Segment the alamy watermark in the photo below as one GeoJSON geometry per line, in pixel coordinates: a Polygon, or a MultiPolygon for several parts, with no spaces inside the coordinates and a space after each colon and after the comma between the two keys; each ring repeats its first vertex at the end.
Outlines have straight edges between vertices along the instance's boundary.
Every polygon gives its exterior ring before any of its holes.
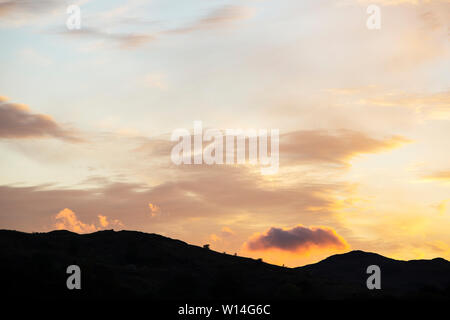
{"type": "Polygon", "coordinates": [[[81,10],[79,6],[77,5],[71,5],[67,7],[66,12],[69,15],[66,21],[66,25],[69,30],[80,30],[81,28],[81,10]]]}
{"type": "Polygon", "coordinates": [[[372,274],[367,278],[366,285],[369,290],[377,289],[381,289],[381,270],[379,266],[377,265],[371,265],[367,267],[366,272],[368,274],[372,274]]]}
{"type": "Polygon", "coordinates": [[[75,289],[80,290],[81,288],[81,270],[79,266],[77,265],[71,265],[67,267],[66,272],[66,273],[71,275],[66,279],[66,285],[69,290],[71,290],[75,289]]]}
{"type": "Polygon", "coordinates": [[[380,30],[381,28],[381,10],[379,6],[374,4],[372,4],[367,7],[366,11],[370,16],[367,18],[366,25],[369,30],[380,30]]]}
{"type": "Polygon", "coordinates": [[[265,129],[250,129],[246,130],[240,129],[227,129],[223,131],[216,129],[207,129],[203,132],[202,121],[194,121],[194,126],[193,135],[188,129],[182,128],[174,130],[171,137],[171,141],[179,141],[172,149],[171,154],[171,161],[176,165],[185,164],[205,164],[209,165],[218,164],[241,164],[260,165],[261,174],[273,174],[278,172],[279,164],[279,129],[271,129],[269,135],[269,130],[265,129]],[[270,145],[270,154],[269,151],[269,143],[270,145]],[[202,144],[206,141],[206,145],[202,144]]]}

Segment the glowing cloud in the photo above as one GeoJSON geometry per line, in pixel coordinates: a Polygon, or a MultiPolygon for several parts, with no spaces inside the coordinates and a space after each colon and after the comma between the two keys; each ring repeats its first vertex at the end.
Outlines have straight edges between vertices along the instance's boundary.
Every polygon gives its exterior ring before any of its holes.
{"type": "Polygon", "coordinates": [[[100,230],[109,226],[124,227],[123,223],[119,220],[115,219],[109,222],[107,217],[103,215],[98,215],[99,222],[100,226],[95,226],[94,224],[90,224],[84,223],[78,219],[76,215],[71,209],[65,208],[58,213],[55,218],[57,221],[55,224],[56,229],[61,230],[67,230],[72,231],[78,233],[87,233],[94,232],[100,230]]]}
{"type": "Polygon", "coordinates": [[[100,215],[98,215],[100,225],[103,227],[107,227],[109,224],[109,223],[106,216],[100,215]]]}
{"type": "Polygon", "coordinates": [[[55,217],[57,221],[55,225],[56,229],[61,230],[65,229],[71,231],[78,233],[88,233],[97,231],[99,229],[92,224],[86,224],[80,221],[72,210],[65,208],[58,213],[55,217]]]}

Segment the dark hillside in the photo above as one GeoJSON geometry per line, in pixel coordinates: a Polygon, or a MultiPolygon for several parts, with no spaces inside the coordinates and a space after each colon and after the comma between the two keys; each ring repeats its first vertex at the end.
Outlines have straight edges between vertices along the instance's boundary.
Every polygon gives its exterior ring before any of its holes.
{"type": "Polygon", "coordinates": [[[81,235],[67,231],[29,234],[15,231],[0,230],[0,271],[4,293],[11,297],[28,296],[43,298],[148,298],[162,300],[199,299],[319,299],[412,298],[422,297],[444,299],[450,299],[450,262],[443,259],[404,261],[393,260],[376,254],[356,251],[330,257],[318,263],[298,268],[285,268],[265,263],[257,260],[220,253],[158,235],[131,231],[104,231],[81,235]],[[366,285],[366,267],[372,264],[380,265],[382,272],[382,290],[367,290],[366,285]],[[66,267],[73,264],[81,267],[82,290],[68,290],[66,286],[66,267]]]}

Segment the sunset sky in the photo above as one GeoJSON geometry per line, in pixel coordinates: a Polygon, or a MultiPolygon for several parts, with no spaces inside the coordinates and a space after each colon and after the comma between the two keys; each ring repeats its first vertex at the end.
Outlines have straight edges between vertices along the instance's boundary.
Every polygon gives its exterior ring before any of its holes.
{"type": "Polygon", "coordinates": [[[198,245],[209,243],[213,250],[257,258],[292,267],[315,262],[330,255],[356,249],[375,252],[397,259],[450,258],[450,0],[325,0],[297,1],[251,0],[231,1],[209,0],[88,0],[52,1],[0,0],[0,228],[41,233],[59,228],[84,233],[107,229],[140,231],[160,234],[198,245]],[[204,127],[220,129],[280,129],[280,167],[276,174],[262,175],[257,165],[176,165],[171,162],[171,133],[178,128],[192,129],[195,120],[201,120],[204,127]],[[381,29],[369,30],[366,26],[368,4],[378,4],[381,10],[381,29]],[[81,30],[68,30],[66,7],[74,4],[81,8],[81,30]]]}

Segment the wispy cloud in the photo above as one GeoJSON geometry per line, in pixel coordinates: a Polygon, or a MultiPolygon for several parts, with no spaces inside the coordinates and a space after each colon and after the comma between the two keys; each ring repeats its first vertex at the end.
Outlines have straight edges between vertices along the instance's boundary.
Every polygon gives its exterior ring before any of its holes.
{"type": "Polygon", "coordinates": [[[425,175],[422,176],[422,181],[431,182],[429,181],[446,182],[450,182],[450,170],[446,170],[442,171],[438,171],[425,175]]]}
{"type": "Polygon", "coordinates": [[[163,32],[166,33],[187,33],[195,31],[208,29],[212,28],[221,27],[232,24],[234,22],[240,20],[247,19],[253,16],[254,11],[251,7],[238,6],[226,5],[210,12],[210,13],[187,26],[174,29],[163,32]]]}
{"type": "MultiPolygon", "coordinates": [[[[362,155],[374,154],[388,151],[412,142],[411,140],[405,137],[397,135],[388,136],[383,138],[374,138],[360,131],[350,130],[321,130],[302,130],[286,132],[280,136],[280,145],[279,153],[281,166],[286,166],[302,164],[321,164],[326,163],[344,166],[349,166],[349,161],[362,155]]],[[[156,139],[143,138],[144,142],[135,151],[146,153],[154,157],[168,157],[175,142],[170,141],[162,138],[156,139]]],[[[247,151],[249,146],[246,138],[245,145],[247,151]]],[[[224,146],[227,138],[223,137],[224,146]]],[[[238,146],[234,145],[236,152],[238,146]]]]}
{"type": "Polygon", "coordinates": [[[84,28],[77,30],[65,30],[58,32],[60,34],[72,37],[84,37],[99,40],[111,41],[115,43],[119,48],[124,49],[133,49],[155,40],[155,36],[149,34],[139,33],[125,33],[109,32],[103,31],[99,29],[93,28],[88,28],[84,27],[84,28]]]}
{"type": "Polygon", "coordinates": [[[369,154],[383,152],[400,146],[411,141],[401,136],[393,136],[383,139],[375,139],[361,132],[348,130],[340,130],[332,132],[321,130],[311,130],[309,131],[297,131],[284,134],[280,138],[280,146],[281,164],[318,163],[323,162],[344,165],[348,165],[349,160],[364,154],[369,154]]]}
{"type": "Polygon", "coordinates": [[[450,116],[450,91],[445,91],[433,93],[425,94],[401,92],[399,93],[387,93],[374,95],[360,100],[360,103],[370,105],[385,107],[405,107],[410,108],[416,112],[427,116],[434,119],[448,119],[450,116]]]}
{"type": "Polygon", "coordinates": [[[59,1],[53,0],[5,0],[7,1],[2,0],[0,3],[0,17],[5,16],[13,16],[17,14],[38,14],[47,11],[51,9],[56,5],[57,5],[59,1]]]}
{"type": "MultiPolygon", "coordinates": [[[[87,28],[83,27],[79,30],[69,30],[63,29],[57,32],[62,35],[83,37],[116,42],[121,49],[133,49],[144,45],[155,40],[159,37],[172,34],[182,34],[202,30],[209,30],[213,28],[223,27],[231,24],[236,21],[249,18],[253,15],[254,10],[248,7],[240,6],[233,6],[227,5],[211,11],[211,12],[186,26],[172,29],[167,29],[156,32],[126,33],[112,32],[104,31],[100,26],[87,28]]],[[[101,19],[109,19],[129,10],[126,6],[116,8],[115,10],[109,11],[99,15],[101,19]]],[[[129,17],[118,22],[133,25],[141,26],[144,24],[151,24],[155,22],[133,17],[129,17]]]]}

